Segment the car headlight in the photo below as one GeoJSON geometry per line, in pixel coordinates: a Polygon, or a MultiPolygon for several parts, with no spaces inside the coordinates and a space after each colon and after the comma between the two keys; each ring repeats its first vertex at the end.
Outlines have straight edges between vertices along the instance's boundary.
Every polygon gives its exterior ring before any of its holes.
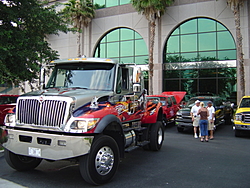
{"type": "Polygon", "coordinates": [[[177,111],[176,115],[178,116],[182,116],[182,112],[181,111],[177,111]]]}
{"type": "Polygon", "coordinates": [[[15,114],[11,113],[7,114],[6,114],[4,122],[5,122],[5,125],[12,126],[16,125],[15,124],[15,114]]]}
{"type": "Polygon", "coordinates": [[[242,121],[242,114],[236,114],[235,116],[235,120],[238,121],[242,121]]]}
{"type": "Polygon", "coordinates": [[[95,127],[97,123],[99,120],[99,118],[85,118],[83,119],[78,119],[73,122],[70,127],[72,133],[73,132],[87,132],[95,127]]]}

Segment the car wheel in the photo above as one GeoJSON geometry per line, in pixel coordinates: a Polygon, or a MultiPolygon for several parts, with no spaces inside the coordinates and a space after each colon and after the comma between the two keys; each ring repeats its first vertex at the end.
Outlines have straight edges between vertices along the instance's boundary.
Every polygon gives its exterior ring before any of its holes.
{"type": "Polygon", "coordinates": [[[180,132],[184,132],[184,128],[180,127],[177,127],[177,131],[180,132]]]}
{"type": "Polygon", "coordinates": [[[119,150],[118,146],[116,142],[112,137],[104,135],[98,138],[94,142],[92,146],[89,154],[84,156],[80,157],[80,171],[82,176],[85,181],[91,184],[96,185],[100,185],[109,182],[114,176],[118,168],[119,162],[119,150]]]}
{"type": "Polygon", "coordinates": [[[37,158],[33,157],[26,156],[15,154],[10,151],[6,149],[5,148],[4,153],[5,159],[6,161],[12,168],[17,170],[18,171],[24,171],[31,170],[35,168],[41,163],[42,159],[37,158]]]}

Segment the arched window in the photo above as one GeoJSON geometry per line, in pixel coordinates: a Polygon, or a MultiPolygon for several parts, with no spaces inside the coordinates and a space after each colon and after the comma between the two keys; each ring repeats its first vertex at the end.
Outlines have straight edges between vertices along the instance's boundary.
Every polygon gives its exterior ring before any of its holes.
{"type": "Polygon", "coordinates": [[[108,58],[117,59],[119,62],[124,63],[134,63],[138,65],[140,65],[147,64],[148,60],[148,52],[146,44],[143,38],[138,33],[131,29],[125,28],[119,28],[114,30],[113,30],[106,34],[98,43],[94,53],[94,57],[108,58]]]}
{"type": "Polygon", "coordinates": [[[117,6],[127,4],[131,3],[130,2],[130,0],[93,0],[93,4],[97,4],[101,7],[99,8],[102,8],[117,6]]]}
{"type": "Polygon", "coordinates": [[[188,95],[192,96],[198,93],[206,94],[210,93],[222,96],[226,98],[236,91],[236,48],[234,40],[231,34],[225,26],[215,20],[207,18],[194,18],[181,24],[171,33],[166,42],[163,54],[164,70],[164,84],[163,86],[164,90],[183,90],[187,91],[188,95]]]}

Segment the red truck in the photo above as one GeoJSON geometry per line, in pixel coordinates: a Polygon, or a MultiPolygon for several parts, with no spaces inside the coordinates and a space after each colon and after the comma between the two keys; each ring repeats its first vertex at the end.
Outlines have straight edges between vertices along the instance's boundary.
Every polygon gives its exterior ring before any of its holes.
{"type": "Polygon", "coordinates": [[[4,120],[5,116],[9,110],[15,106],[16,104],[17,99],[19,95],[2,94],[0,94],[0,125],[3,125],[4,124],[4,120]]]}
{"type": "Polygon", "coordinates": [[[149,101],[151,99],[160,101],[162,103],[163,115],[163,125],[166,126],[166,125],[171,123],[175,123],[176,116],[177,112],[180,108],[181,101],[182,101],[186,93],[187,92],[181,91],[170,91],[166,92],[161,93],[163,94],[155,95],[148,95],[147,97],[149,101]]]}
{"type": "MultiPolygon", "coordinates": [[[[134,65],[122,64],[110,59],[88,58],[73,58],[61,60],[56,60],[50,64],[54,67],[48,83],[40,90],[22,95],[18,98],[15,110],[11,111],[6,115],[4,130],[8,136],[7,142],[3,143],[5,158],[8,164],[13,168],[19,171],[30,170],[35,168],[40,164],[43,159],[51,161],[66,160],[74,161],[79,163],[80,172],[84,180],[91,184],[98,185],[103,184],[111,180],[116,173],[121,158],[128,152],[140,147],[146,150],[151,150],[156,151],[160,150],[164,139],[164,128],[162,124],[162,117],[163,115],[161,103],[157,100],[153,100],[147,101],[143,78],[139,67],[134,65]]],[[[40,83],[44,83],[43,78],[40,83]]]]}

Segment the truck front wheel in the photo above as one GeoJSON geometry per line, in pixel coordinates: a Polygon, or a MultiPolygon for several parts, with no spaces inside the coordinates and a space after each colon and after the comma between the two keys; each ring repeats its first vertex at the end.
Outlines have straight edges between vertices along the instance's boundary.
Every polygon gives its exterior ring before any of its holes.
{"type": "Polygon", "coordinates": [[[164,129],[162,123],[163,122],[158,121],[152,125],[150,133],[150,149],[154,151],[156,151],[160,150],[161,147],[164,139],[164,129]]]}
{"type": "Polygon", "coordinates": [[[33,157],[26,156],[15,154],[10,151],[6,149],[5,148],[4,154],[6,162],[14,169],[16,169],[18,171],[24,171],[31,170],[35,168],[41,163],[42,159],[37,158],[33,157]]]}
{"type": "Polygon", "coordinates": [[[94,185],[98,185],[106,183],[111,180],[114,176],[118,168],[119,162],[119,150],[118,146],[116,142],[112,137],[104,135],[98,138],[94,141],[89,154],[85,155],[80,158],[80,171],[82,176],[85,181],[89,183],[94,185]]]}

